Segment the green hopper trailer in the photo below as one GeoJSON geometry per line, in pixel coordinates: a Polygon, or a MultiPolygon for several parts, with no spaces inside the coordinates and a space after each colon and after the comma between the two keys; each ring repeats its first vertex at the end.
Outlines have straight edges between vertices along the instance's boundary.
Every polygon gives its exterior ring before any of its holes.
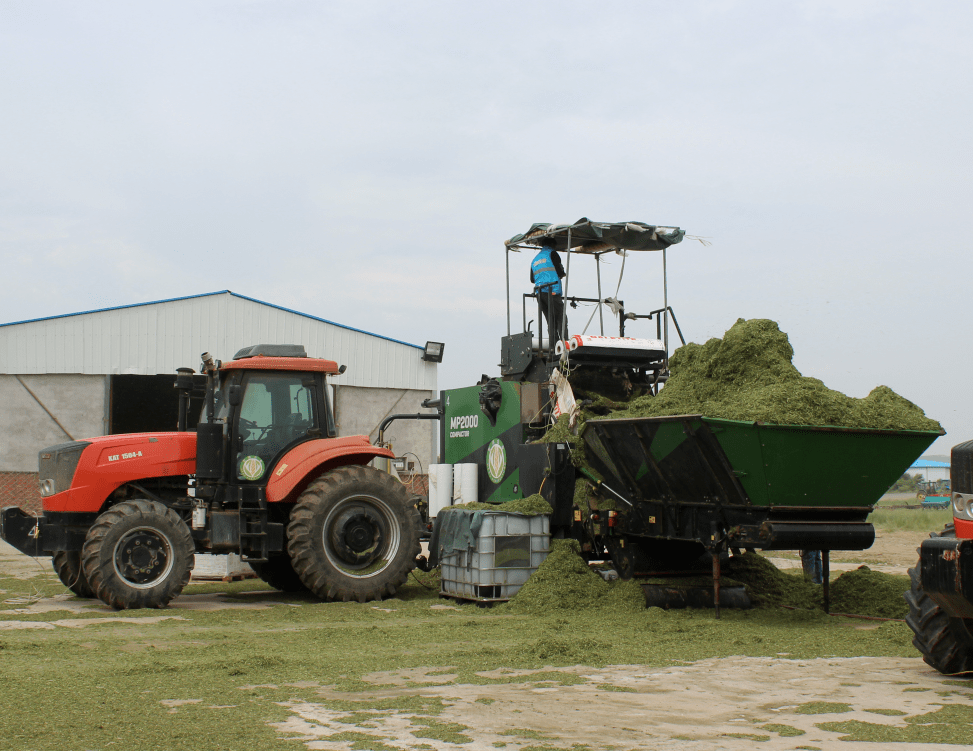
{"type": "Polygon", "coordinates": [[[866,520],[874,505],[901,474],[941,433],[929,431],[868,430],[822,426],[784,426],[689,415],[685,416],[590,420],[584,435],[587,460],[596,473],[594,485],[616,499],[614,538],[605,542],[620,568],[627,573],[660,565],[653,553],[653,540],[696,541],[715,554],[729,548],[839,550],[859,550],[872,546],[875,528],[866,520]]]}

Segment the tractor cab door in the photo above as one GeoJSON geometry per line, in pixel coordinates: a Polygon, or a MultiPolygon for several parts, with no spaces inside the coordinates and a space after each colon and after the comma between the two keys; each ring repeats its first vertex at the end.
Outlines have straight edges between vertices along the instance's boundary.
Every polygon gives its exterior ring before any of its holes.
{"type": "Polygon", "coordinates": [[[278,456],[296,444],[330,434],[331,420],[325,419],[322,427],[322,415],[330,414],[323,400],[322,375],[310,373],[253,371],[244,374],[242,384],[243,393],[239,408],[235,412],[231,443],[231,482],[265,484],[278,456]]]}

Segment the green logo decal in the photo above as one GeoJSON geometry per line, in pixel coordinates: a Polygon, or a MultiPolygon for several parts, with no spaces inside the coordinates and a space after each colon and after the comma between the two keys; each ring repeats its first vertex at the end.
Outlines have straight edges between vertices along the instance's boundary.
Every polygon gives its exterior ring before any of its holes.
{"type": "Polygon", "coordinates": [[[240,477],[245,480],[252,481],[260,479],[265,474],[265,462],[258,456],[252,455],[243,458],[240,463],[239,470],[240,477]]]}
{"type": "Polygon", "coordinates": [[[498,437],[488,444],[486,457],[487,471],[489,479],[495,484],[499,484],[503,479],[506,467],[506,458],[504,445],[498,437]]]}

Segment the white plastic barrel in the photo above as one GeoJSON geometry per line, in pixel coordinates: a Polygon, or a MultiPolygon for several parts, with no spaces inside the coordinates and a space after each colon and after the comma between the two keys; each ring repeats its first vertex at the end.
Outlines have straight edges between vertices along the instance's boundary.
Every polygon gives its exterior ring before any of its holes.
{"type": "Polygon", "coordinates": [[[440,510],[452,505],[453,487],[453,465],[447,464],[431,464],[429,468],[429,518],[435,518],[440,510]]]}
{"type": "Polygon", "coordinates": [[[477,501],[478,485],[478,465],[474,463],[454,464],[453,477],[453,491],[452,496],[453,504],[473,503],[477,501]]]}

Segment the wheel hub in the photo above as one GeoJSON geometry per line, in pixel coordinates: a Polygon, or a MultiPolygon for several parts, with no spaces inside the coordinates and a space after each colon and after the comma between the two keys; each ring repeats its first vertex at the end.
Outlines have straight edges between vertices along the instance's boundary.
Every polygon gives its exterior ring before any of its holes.
{"type": "Polygon", "coordinates": [[[384,534],[383,518],[374,510],[364,506],[357,506],[346,510],[337,516],[331,526],[329,537],[332,550],[345,562],[355,565],[366,565],[375,560],[383,546],[384,534]]]}
{"type": "Polygon", "coordinates": [[[114,566],[119,576],[133,586],[142,587],[150,586],[165,576],[171,566],[171,547],[167,538],[154,530],[138,529],[126,534],[116,545],[114,557],[114,566]]]}

